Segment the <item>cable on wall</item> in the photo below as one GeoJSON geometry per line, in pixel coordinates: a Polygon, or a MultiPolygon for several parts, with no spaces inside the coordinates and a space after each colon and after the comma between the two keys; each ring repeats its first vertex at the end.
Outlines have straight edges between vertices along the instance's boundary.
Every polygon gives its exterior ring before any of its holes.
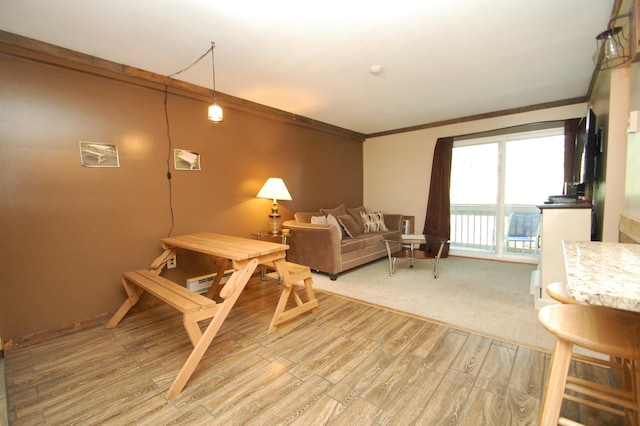
{"type": "MultiPolygon", "coordinates": [[[[172,148],[172,143],[170,131],[170,127],[167,102],[168,98],[168,85],[165,85],[164,95],[164,109],[168,144],[167,167],[166,177],[168,181],[169,199],[169,204],[171,223],[167,236],[170,237],[175,225],[175,220],[172,196],[172,185],[171,162],[173,157],[172,148]]],[[[195,61],[186,67],[172,74],[168,75],[169,78],[172,78],[179,74],[188,70],[199,62],[214,50],[214,44],[213,42],[211,48],[207,50],[204,54],[195,61]]]]}
{"type": "Polygon", "coordinates": [[[168,143],[168,153],[166,162],[167,166],[167,170],[166,175],[168,181],[169,203],[171,222],[170,228],[167,234],[167,237],[170,237],[175,225],[174,213],[172,197],[172,176],[171,172],[172,148],[172,142],[171,137],[167,103],[168,97],[168,87],[166,84],[165,86],[164,107],[167,137],[168,143]]]}

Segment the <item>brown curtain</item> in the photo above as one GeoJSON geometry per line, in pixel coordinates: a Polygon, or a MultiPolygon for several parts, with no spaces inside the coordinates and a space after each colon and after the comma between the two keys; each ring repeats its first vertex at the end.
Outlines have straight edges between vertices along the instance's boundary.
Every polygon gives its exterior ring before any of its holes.
{"type": "Polygon", "coordinates": [[[568,183],[576,182],[576,175],[580,173],[580,170],[575,170],[577,166],[574,160],[575,154],[575,143],[580,121],[580,117],[575,119],[570,119],[566,120],[564,125],[565,143],[564,166],[564,182],[570,182],[568,183]]]}
{"type": "MultiPolygon", "coordinates": [[[[433,161],[428,202],[424,228],[423,233],[429,235],[449,239],[450,235],[450,184],[452,157],[453,137],[438,138],[436,145],[433,161]]],[[[433,254],[437,254],[438,245],[427,245],[421,248],[433,254]]],[[[442,257],[447,257],[449,249],[448,243],[443,250],[442,257]]]]}

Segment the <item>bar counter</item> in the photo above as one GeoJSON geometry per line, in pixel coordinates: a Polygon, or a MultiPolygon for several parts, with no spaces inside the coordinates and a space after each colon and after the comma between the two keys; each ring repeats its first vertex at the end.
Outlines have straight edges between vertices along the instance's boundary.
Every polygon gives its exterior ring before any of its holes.
{"type": "Polygon", "coordinates": [[[566,268],[566,278],[567,292],[570,297],[580,302],[626,310],[640,312],[640,244],[629,244],[586,241],[563,241],[563,246],[566,268]]]}

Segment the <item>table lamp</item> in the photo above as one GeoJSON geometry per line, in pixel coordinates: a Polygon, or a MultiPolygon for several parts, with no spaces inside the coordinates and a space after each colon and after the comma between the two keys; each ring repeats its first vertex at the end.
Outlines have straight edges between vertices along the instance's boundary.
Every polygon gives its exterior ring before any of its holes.
{"type": "Polygon", "coordinates": [[[284,182],[281,178],[269,178],[265,183],[257,195],[258,198],[267,198],[273,200],[272,210],[269,216],[269,233],[272,235],[278,235],[280,232],[280,221],[281,217],[278,211],[277,200],[292,200],[292,199],[284,182]]]}

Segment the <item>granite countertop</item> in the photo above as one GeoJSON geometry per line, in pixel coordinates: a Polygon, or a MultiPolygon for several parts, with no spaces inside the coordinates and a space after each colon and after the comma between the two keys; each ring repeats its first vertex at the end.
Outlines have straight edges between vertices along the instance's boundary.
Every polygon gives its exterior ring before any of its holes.
{"type": "Polygon", "coordinates": [[[569,296],[580,302],[640,312],[640,244],[630,244],[584,241],[563,241],[567,281],[567,292],[569,296]]]}

